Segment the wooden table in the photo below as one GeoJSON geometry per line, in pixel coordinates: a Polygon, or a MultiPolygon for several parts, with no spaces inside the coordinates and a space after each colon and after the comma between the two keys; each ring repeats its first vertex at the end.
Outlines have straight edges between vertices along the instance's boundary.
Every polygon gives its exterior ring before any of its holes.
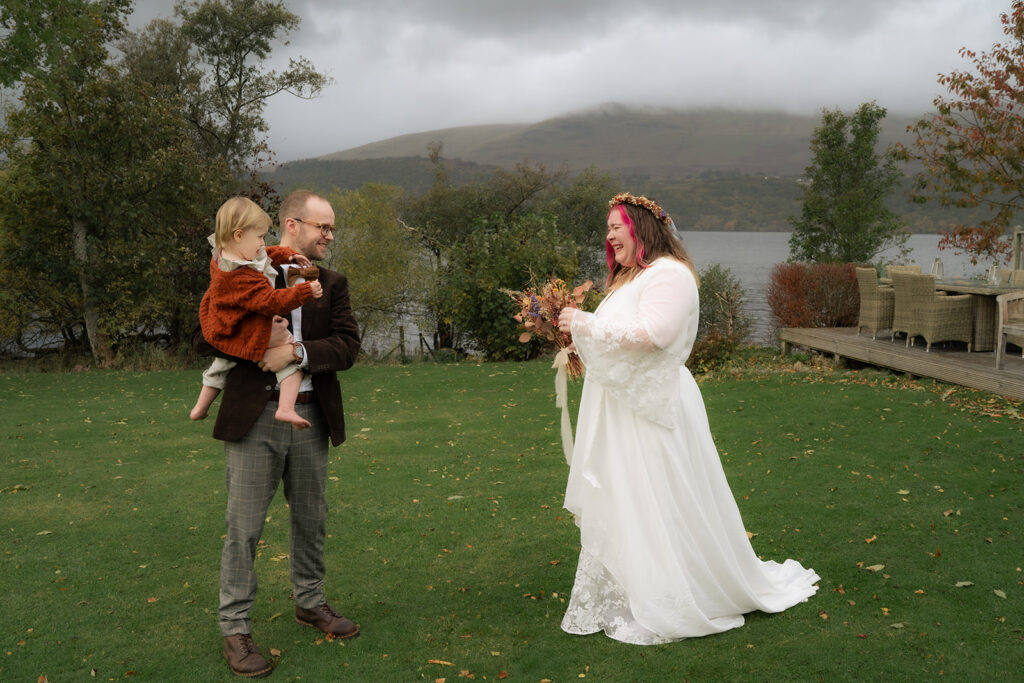
{"type": "Polygon", "coordinates": [[[996,347],[997,306],[996,297],[1001,294],[1020,290],[1022,286],[1006,284],[992,285],[986,280],[978,280],[958,278],[936,280],[935,286],[937,290],[971,295],[973,320],[972,351],[993,351],[996,347]]]}

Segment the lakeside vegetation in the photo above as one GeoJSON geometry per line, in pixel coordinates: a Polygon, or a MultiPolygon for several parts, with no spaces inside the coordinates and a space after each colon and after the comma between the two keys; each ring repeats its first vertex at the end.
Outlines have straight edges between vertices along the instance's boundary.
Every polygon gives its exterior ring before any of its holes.
{"type": "MultiPolygon", "coordinates": [[[[272,504],[257,566],[262,586],[254,609],[256,642],[279,663],[274,680],[577,680],[907,680],[937,677],[1006,680],[1024,666],[1024,596],[1019,552],[1021,455],[1024,445],[1021,404],[973,391],[871,370],[833,370],[806,357],[781,361],[769,352],[751,352],[721,371],[700,378],[713,433],[755,550],[766,559],[796,558],[823,576],[817,596],[780,615],[751,614],[745,627],[719,635],[653,647],[626,646],[601,636],[571,637],[559,629],[579,550],[576,527],[561,505],[567,469],[560,447],[550,362],[355,367],[342,375],[350,439],[330,453],[328,589],[331,602],[359,623],[363,634],[353,641],[328,642],[293,621],[287,565],[288,512],[280,495],[272,504]]],[[[0,430],[4,436],[0,513],[5,519],[0,569],[7,607],[0,677],[13,680],[118,679],[233,680],[221,655],[216,621],[217,567],[223,529],[223,455],[207,423],[190,423],[187,416],[199,381],[198,371],[0,374],[0,430]]],[[[580,385],[571,385],[574,414],[580,385]]]]}
{"type": "MultiPolygon", "coordinates": [[[[802,196],[801,175],[769,175],[731,170],[705,170],[693,175],[675,175],[662,170],[657,172],[632,170],[614,176],[618,185],[643,191],[669,207],[678,227],[684,230],[737,231],[792,231],[791,217],[799,215],[802,196]]],[[[277,184],[282,191],[300,187],[312,187],[325,192],[337,190],[357,190],[369,183],[392,185],[414,195],[426,193],[435,181],[435,168],[425,156],[347,160],[315,159],[289,162],[262,176],[277,184]]],[[[887,204],[902,220],[908,232],[920,234],[947,231],[959,222],[970,222],[981,216],[981,209],[952,209],[934,204],[913,202],[909,198],[910,181],[909,177],[900,192],[893,194],[887,204]]],[[[456,159],[444,159],[450,182],[455,186],[484,181],[499,167],[456,159]]]]}

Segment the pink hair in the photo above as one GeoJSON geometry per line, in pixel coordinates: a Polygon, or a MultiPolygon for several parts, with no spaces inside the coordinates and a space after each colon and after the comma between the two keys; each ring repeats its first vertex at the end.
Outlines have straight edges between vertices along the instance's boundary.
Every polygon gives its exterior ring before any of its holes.
{"type": "MultiPolygon", "coordinates": [[[[646,268],[650,266],[644,260],[644,245],[636,239],[634,224],[623,205],[620,204],[612,207],[609,213],[609,218],[613,212],[618,211],[621,218],[628,228],[630,236],[637,245],[637,253],[636,258],[637,264],[642,268],[646,268]]],[[[614,256],[614,250],[606,238],[605,246],[606,254],[606,260],[608,268],[608,275],[606,279],[606,286],[610,284],[616,263],[614,256]]]]}

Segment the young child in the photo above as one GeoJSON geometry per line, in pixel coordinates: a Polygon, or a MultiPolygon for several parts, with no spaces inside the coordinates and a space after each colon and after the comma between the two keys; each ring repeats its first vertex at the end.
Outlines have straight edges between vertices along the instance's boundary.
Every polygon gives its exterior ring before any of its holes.
{"type": "MultiPolygon", "coordinates": [[[[209,238],[214,251],[210,266],[211,283],[201,302],[199,316],[203,335],[212,347],[230,356],[258,362],[270,347],[294,343],[292,335],[273,323],[274,317],[284,315],[308,301],[322,296],[322,285],[316,280],[303,282],[289,288],[274,289],[277,273],[273,266],[288,263],[309,267],[309,259],[290,248],[265,245],[264,238],[272,223],[270,218],[255,202],[243,197],[235,197],[226,201],[217,212],[215,233],[209,238]]],[[[276,373],[280,393],[275,419],[302,429],[311,425],[294,410],[303,374],[294,364],[276,373]]],[[[203,387],[190,415],[193,420],[205,419],[212,403],[223,388],[227,374],[236,362],[217,357],[203,375],[203,387]]]]}

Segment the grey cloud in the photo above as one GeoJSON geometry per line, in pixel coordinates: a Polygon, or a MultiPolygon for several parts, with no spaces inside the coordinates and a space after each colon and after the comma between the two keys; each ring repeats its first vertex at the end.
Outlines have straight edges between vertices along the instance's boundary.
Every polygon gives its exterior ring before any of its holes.
{"type": "Polygon", "coordinates": [[[513,36],[558,31],[570,37],[575,33],[600,28],[609,29],[626,18],[640,16],[650,21],[652,40],[657,38],[660,22],[691,19],[699,22],[756,23],[791,30],[842,30],[848,34],[864,30],[884,18],[887,13],[901,6],[918,6],[926,12],[932,3],[927,0],[861,0],[854,2],[823,0],[634,0],[628,3],[617,0],[468,0],[432,0],[428,2],[409,2],[405,0],[354,0],[343,5],[327,0],[313,0],[293,5],[293,11],[301,12],[303,7],[329,12],[393,17],[395,22],[409,22],[429,26],[442,26],[479,35],[513,36]]]}
{"type": "MultiPolygon", "coordinates": [[[[302,19],[300,30],[274,52],[275,67],[300,54],[336,79],[336,85],[317,101],[301,102],[282,97],[273,100],[267,110],[271,141],[281,160],[329,152],[396,135],[461,125],[533,121],[615,100],[683,108],[691,106],[773,109],[813,115],[825,106],[850,108],[873,98],[894,113],[924,112],[940,89],[935,76],[965,66],[956,51],[963,46],[985,51],[1002,37],[998,15],[1008,9],[1008,0],[529,0],[285,0],[302,19]]],[[[139,12],[167,12],[168,2],[141,0],[139,12]]]]}

